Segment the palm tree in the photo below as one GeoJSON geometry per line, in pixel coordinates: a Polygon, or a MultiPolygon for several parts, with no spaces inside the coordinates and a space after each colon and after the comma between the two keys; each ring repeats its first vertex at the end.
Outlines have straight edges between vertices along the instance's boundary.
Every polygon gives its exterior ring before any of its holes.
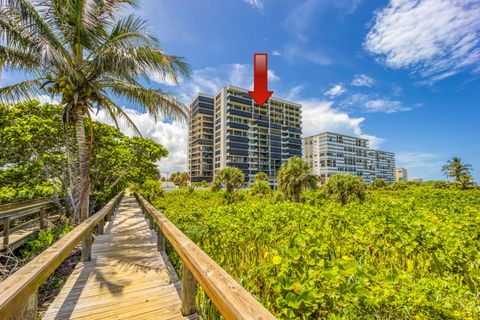
{"type": "Polygon", "coordinates": [[[471,165],[462,163],[462,161],[460,157],[456,156],[449,160],[448,160],[447,164],[442,167],[442,170],[446,176],[450,178],[454,178],[454,182],[459,182],[464,174],[470,175],[470,170],[472,170],[472,166],[471,165]]]}
{"type": "Polygon", "coordinates": [[[176,118],[183,118],[187,116],[186,110],[183,104],[170,95],[160,90],[144,86],[149,84],[149,75],[153,74],[177,82],[179,75],[189,76],[189,66],[179,57],[168,55],[159,48],[157,39],[148,31],[145,21],[132,15],[120,17],[121,9],[135,4],[135,0],[47,0],[34,2],[26,0],[0,0],[0,65],[8,69],[25,71],[29,75],[29,79],[0,89],[0,101],[6,104],[16,101],[29,100],[36,98],[43,94],[48,94],[60,100],[63,107],[63,116],[65,123],[73,123],[75,127],[80,179],[78,206],[82,222],[89,214],[89,177],[92,133],[88,142],[83,122],[90,123],[91,111],[104,109],[118,126],[117,119],[121,119],[138,132],[137,128],[122,108],[115,102],[115,98],[134,103],[156,119],[164,113],[176,118]]]}
{"type": "Polygon", "coordinates": [[[278,175],[278,189],[291,199],[297,202],[300,202],[300,195],[302,191],[308,188],[315,188],[317,183],[317,178],[312,173],[311,166],[300,157],[294,156],[287,161],[281,168],[278,175]]]}
{"type": "Polygon", "coordinates": [[[243,172],[239,169],[235,167],[225,167],[217,172],[214,183],[224,185],[226,191],[230,194],[236,189],[241,188],[244,184],[244,176],[243,172]]]}

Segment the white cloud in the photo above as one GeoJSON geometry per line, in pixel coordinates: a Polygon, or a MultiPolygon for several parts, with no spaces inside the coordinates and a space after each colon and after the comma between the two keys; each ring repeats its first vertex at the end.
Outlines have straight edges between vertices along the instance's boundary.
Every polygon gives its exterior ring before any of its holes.
{"type": "Polygon", "coordinates": [[[37,99],[40,103],[41,104],[46,104],[44,103],[53,104],[60,104],[61,101],[60,100],[58,97],[53,97],[49,95],[40,95],[37,99]]]}
{"type": "Polygon", "coordinates": [[[365,46],[367,50],[379,56],[386,65],[393,68],[408,68],[411,72],[435,82],[468,69],[480,68],[480,2],[476,0],[391,0],[387,7],[377,12],[374,23],[365,40],[365,46]]]}
{"type": "Polygon", "coordinates": [[[263,0],[242,0],[245,2],[249,4],[255,8],[255,9],[262,10],[264,5],[263,2],[263,0]]]}
{"type": "Polygon", "coordinates": [[[403,111],[408,111],[412,108],[404,107],[401,102],[397,100],[379,99],[375,99],[373,100],[369,100],[365,102],[365,105],[366,111],[371,112],[376,112],[393,113],[403,111]]]}
{"type": "Polygon", "coordinates": [[[301,84],[303,85],[299,85],[295,86],[288,90],[288,92],[284,95],[281,93],[277,94],[280,96],[284,96],[286,100],[293,101],[295,101],[299,99],[299,96],[305,87],[305,85],[301,84]]]}
{"type": "Polygon", "coordinates": [[[402,167],[407,168],[409,177],[418,177],[426,180],[439,179],[443,179],[441,169],[445,162],[447,158],[439,154],[423,152],[401,152],[396,154],[396,167],[402,167]]]}
{"type": "Polygon", "coordinates": [[[375,81],[374,79],[364,74],[357,74],[354,77],[353,81],[352,79],[352,85],[355,86],[363,86],[370,87],[374,85],[375,81]]]}
{"type": "Polygon", "coordinates": [[[286,29],[294,34],[297,39],[304,42],[308,40],[308,38],[305,33],[308,28],[310,23],[311,17],[314,11],[321,2],[317,0],[306,0],[290,12],[285,21],[284,25],[286,29]]]}
{"type": "MultiPolygon", "coordinates": [[[[217,93],[221,88],[227,85],[231,85],[236,86],[250,90],[253,88],[253,66],[249,64],[227,64],[216,67],[208,67],[201,69],[193,70],[190,79],[181,81],[179,85],[174,87],[173,91],[180,100],[187,104],[188,104],[195,95],[199,92],[201,92],[212,95],[217,93]]],[[[274,83],[280,81],[280,77],[276,74],[274,70],[270,69],[268,72],[268,78],[270,83],[274,83]]],[[[165,84],[163,82],[158,83],[165,84]]]]}
{"type": "MultiPolygon", "coordinates": [[[[137,126],[144,137],[148,137],[161,144],[168,150],[169,154],[167,158],[160,160],[159,165],[162,175],[177,171],[187,171],[187,156],[188,132],[187,124],[182,122],[175,121],[167,124],[160,119],[156,122],[146,113],[140,113],[134,110],[128,109],[124,109],[127,114],[137,126]]],[[[110,118],[105,111],[101,110],[97,115],[93,115],[93,119],[107,124],[114,125],[110,118]]],[[[120,130],[125,134],[131,137],[136,133],[124,123],[119,121],[120,130]]]]}
{"type": "Polygon", "coordinates": [[[273,56],[280,56],[283,54],[279,51],[275,50],[273,50],[271,54],[273,56]]]}
{"type": "Polygon", "coordinates": [[[366,138],[371,141],[371,147],[378,148],[384,140],[378,137],[372,135],[368,135],[363,132],[361,126],[365,119],[364,117],[355,118],[332,107],[333,102],[329,101],[324,101],[312,98],[298,101],[303,107],[303,113],[302,117],[303,121],[303,135],[308,136],[318,134],[327,131],[366,138]]]}
{"type": "Polygon", "coordinates": [[[285,49],[285,56],[289,62],[305,61],[319,65],[329,65],[333,63],[332,59],[331,59],[319,51],[315,51],[307,49],[297,45],[288,45],[285,49]]]}
{"type": "MultiPolygon", "coordinates": [[[[359,109],[365,112],[373,112],[392,113],[412,110],[412,107],[405,106],[402,102],[398,100],[394,100],[387,98],[381,97],[377,95],[358,94],[354,94],[339,103],[344,107],[346,107],[355,109],[359,109]]],[[[417,108],[422,105],[416,104],[417,108]]]]}
{"type": "Polygon", "coordinates": [[[339,83],[340,84],[336,84],[329,89],[329,90],[325,92],[325,96],[326,95],[333,98],[334,97],[338,96],[346,92],[347,90],[343,85],[339,83]]]}

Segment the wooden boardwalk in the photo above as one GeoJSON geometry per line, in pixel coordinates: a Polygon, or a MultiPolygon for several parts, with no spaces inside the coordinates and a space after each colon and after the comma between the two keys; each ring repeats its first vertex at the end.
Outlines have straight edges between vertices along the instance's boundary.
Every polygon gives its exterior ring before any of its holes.
{"type": "Polygon", "coordinates": [[[157,236],[149,227],[135,199],[130,196],[125,196],[110,222],[105,225],[105,232],[96,238],[92,247],[92,260],[87,262],[80,262],[70,276],[59,294],[50,306],[43,318],[48,320],[55,319],[174,319],[187,319],[181,315],[180,308],[181,304],[179,282],[172,270],[166,254],[157,251],[157,236]]]}

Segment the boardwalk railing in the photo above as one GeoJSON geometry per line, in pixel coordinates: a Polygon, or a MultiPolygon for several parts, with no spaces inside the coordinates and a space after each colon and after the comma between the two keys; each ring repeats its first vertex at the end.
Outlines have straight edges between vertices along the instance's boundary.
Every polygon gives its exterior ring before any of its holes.
{"type": "Polygon", "coordinates": [[[195,301],[197,282],[203,289],[225,319],[276,319],[273,315],[236,281],[211,258],[204,252],[163,215],[159,212],[139,194],[135,194],[138,202],[143,212],[149,220],[151,227],[155,227],[158,235],[158,249],[161,251],[165,250],[165,238],[169,241],[182,260],[183,264],[182,293],[182,303],[181,310],[183,315],[187,316],[195,313],[195,301]]]}
{"type": "Polygon", "coordinates": [[[0,247],[1,250],[7,247],[14,249],[20,246],[32,236],[40,229],[44,227],[45,221],[48,215],[55,211],[51,210],[56,208],[51,200],[44,198],[31,201],[27,201],[0,206],[0,224],[2,227],[2,231],[0,234],[2,240],[0,247]],[[24,233],[11,239],[12,234],[25,228],[27,232],[24,233]],[[20,220],[20,224],[16,223],[20,220]]]}
{"type": "MultiPolygon", "coordinates": [[[[63,237],[12,275],[0,283],[0,319],[35,319],[38,296],[38,288],[68,256],[80,241],[91,238],[94,227],[99,224],[99,233],[103,233],[104,221],[111,219],[111,215],[122,198],[123,194],[122,192],[112,199],[100,210],[63,237]]],[[[82,260],[88,260],[90,256],[90,252],[82,252],[82,260]]],[[[89,246],[86,250],[90,250],[89,246]]]]}

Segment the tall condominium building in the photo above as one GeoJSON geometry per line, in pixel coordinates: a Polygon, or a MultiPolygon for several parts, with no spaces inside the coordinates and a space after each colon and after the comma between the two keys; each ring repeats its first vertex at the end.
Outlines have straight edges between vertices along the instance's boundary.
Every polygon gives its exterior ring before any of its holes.
{"type": "Polygon", "coordinates": [[[366,139],[339,134],[329,132],[325,132],[314,136],[303,138],[304,154],[305,160],[311,164],[314,174],[318,176],[322,183],[326,182],[331,175],[338,174],[350,174],[362,177],[366,183],[371,183],[374,179],[379,178],[383,179],[389,182],[394,182],[393,171],[395,164],[394,153],[369,149],[369,141],[366,139]]]}
{"type": "Polygon", "coordinates": [[[189,113],[189,134],[188,145],[189,171],[191,182],[199,182],[204,181],[211,182],[213,178],[213,145],[214,101],[214,97],[205,94],[199,93],[190,104],[189,113]]]}
{"type": "Polygon", "coordinates": [[[391,183],[395,183],[394,169],[395,171],[395,154],[391,152],[382,151],[376,150],[368,150],[369,161],[370,177],[370,181],[377,179],[381,179],[391,183]]]}
{"type": "Polygon", "coordinates": [[[396,182],[397,181],[408,181],[408,172],[406,168],[395,168],[394,173],[396,182]]]}
{"type": "MultiPolygon", "coordinates": [[[[275,185],[278,171],[283,163],[292,156],[302,156],[301,132],[302,133],[301,105],[284,100],[272,97],[261,107],[256,104],[249,95],[247,90],[231,86],[227,86],[221,89],[214,97],[214,108],[213,163],[213,175],[224,167],[231,166],[241,169],[245,175],[246,182],[251,183],[258,172],[264,172],[268,174],[271,184],[275,185]]],[[[193,148],[190,148],[190,156],[192,160],[190,167],[192,171],[194,165],[193,148]]],[[[191,120],[192,125],[190,131],[195,131],[195,120],[191,120]]],[[[196,99],[190,107],[193,111],[196,99]]]]}

